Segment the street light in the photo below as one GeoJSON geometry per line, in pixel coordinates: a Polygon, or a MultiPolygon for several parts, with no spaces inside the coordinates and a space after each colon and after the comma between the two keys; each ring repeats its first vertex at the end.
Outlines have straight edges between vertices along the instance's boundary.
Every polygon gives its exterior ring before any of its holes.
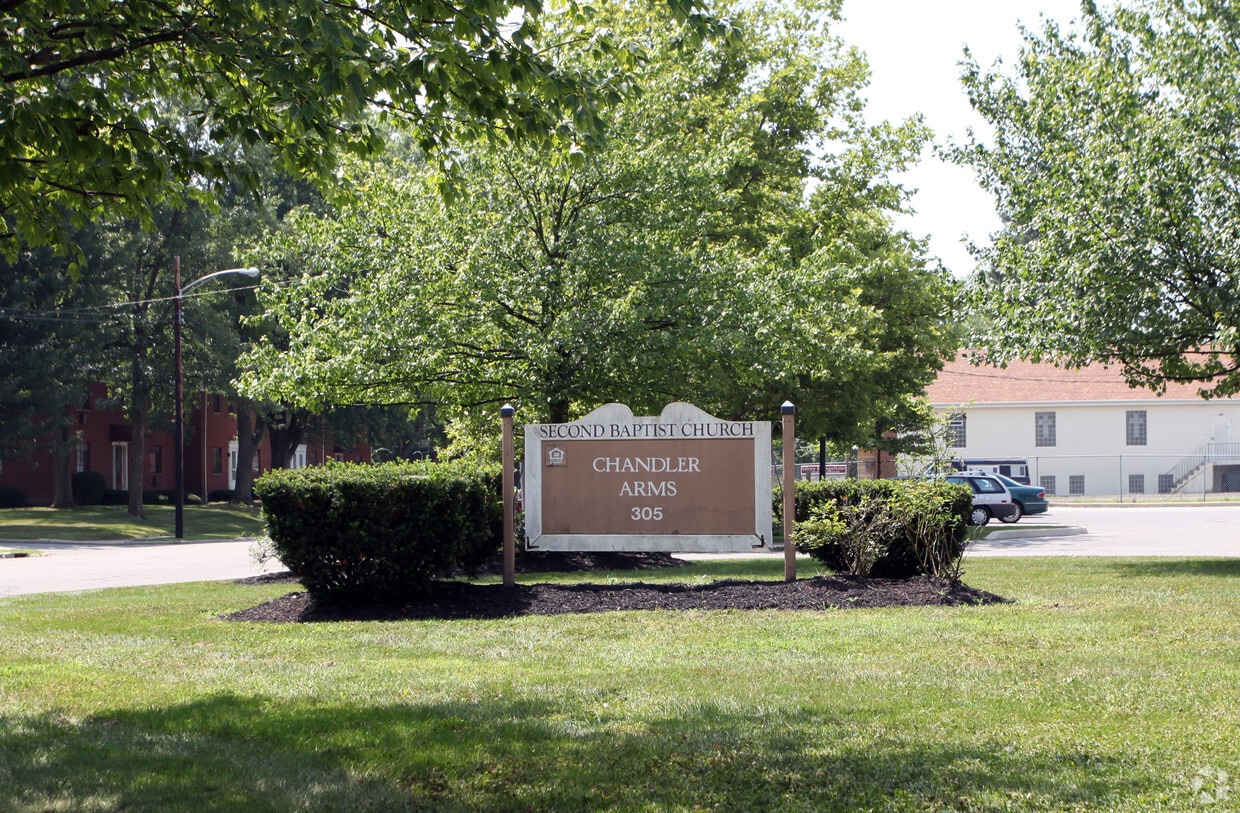
{"type": "Polygon", "coordinates": [[[184,538],[184,513],[185,491],[183,450],[184,440],[182,354],[182,298],[185,293],[214,279],[228,274],[238,274],[256,278],[261,272],[256,268],[239,268],[216,271],[193,281],[182,289],[181,283],[181,266],[179,255],[174,257],[174,342],[175,364],[175,434],[174,457],[175,479],[175,538],[179,540],[184,538]]]}

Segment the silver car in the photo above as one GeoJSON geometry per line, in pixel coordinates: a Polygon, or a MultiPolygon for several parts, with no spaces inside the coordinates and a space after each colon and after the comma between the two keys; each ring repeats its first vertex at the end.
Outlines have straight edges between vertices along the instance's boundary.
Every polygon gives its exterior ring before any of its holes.
{"type": "Polygon", "coordinates": [[[1018,510],[1011,494],[1005,484],[996,478],[988,475],[967,473],[950,475],[945,478],[948,482],[968,486],[973,493],[973,505],[968,524],[975,526],[985,526],[993,518],[1003,519],[1016,515],[1018,510]]]}

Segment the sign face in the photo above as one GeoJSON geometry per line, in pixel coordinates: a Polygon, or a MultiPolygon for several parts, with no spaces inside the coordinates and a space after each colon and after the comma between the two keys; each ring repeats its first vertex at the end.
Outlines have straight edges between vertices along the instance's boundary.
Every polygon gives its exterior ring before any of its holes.
{"type": "Polygon", "coordinates": [[[771,540],[771,423],[721,421],[689,404],[670,404],[660,416],[635,418],[625,405],[609,404],[570,424],[530,424],[525,427],[525,497],[527,548],[549,550],[739,551],[763,547],[771,540]]]}

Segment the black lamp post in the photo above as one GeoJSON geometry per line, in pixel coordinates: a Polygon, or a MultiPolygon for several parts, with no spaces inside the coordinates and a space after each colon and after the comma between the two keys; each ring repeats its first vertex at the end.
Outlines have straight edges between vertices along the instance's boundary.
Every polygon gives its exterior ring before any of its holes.
{"type": "Polygon", "coordinates": [[[185,293],[215,278],[230,274],[239,274],[256,278],[260,272],[258,268],[246,268],[226,269],[208,274],[181,288],[181,277],[180,256],[175,256],[174,261],[174,342],[175,364],[175,433],[174,456],[175,480],[175,538],[179,540],[184,538],[184,513],[185,491],[183,448],[184,440],[182,354],[182,298],[185,293]]]}

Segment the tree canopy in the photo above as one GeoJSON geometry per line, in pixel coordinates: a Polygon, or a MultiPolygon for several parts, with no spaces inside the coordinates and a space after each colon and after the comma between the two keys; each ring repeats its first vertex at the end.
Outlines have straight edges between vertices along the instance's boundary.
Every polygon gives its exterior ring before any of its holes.
{"type": "Polygon", "coordinates": [[[1094,362],[1117,363],[1131,383],[1158,389],[1170,381],[1199,382],[1206,397],[1240,393],[1240,144],[1235,137],[1240,121],[1240,15],[1233,4],[1214,0],[1137,0],[1128,6],[1103,9],[1086,0],[1079,33],[1047,21],[1041,31],[1027,31],[1019,62],[1007,73],[969,64],[963,80],[974,106],[994,128],[994,139],[978,139],[956,151],[959,159],[975,168],[984,186],[994,193],[1009,229],[980,254],[986,271],[974,290],[975,307],[994,316],[973,343],[994,361],[1023,357],[1074,366],[1094,362]]]}
{"type": "MultiPolygon", "coordinates": [[[[816,410],[817,430],[849,434],[876,410],[928,381],[942,360],[947,279],[928,269],[920,246],[892,228],[889,215],[903,205],[903,193],[886,175],[914,158],[928,135],[920,123],[866,125],[859,93],[867,76],[863,60],[829,32],[839,4],[826,2],[797,7],[736,4],[735,34],[687,51],[677,45],[683,34],[634,5],[616,6],[606,24],[650,56],[636,76],[643,90],[600,111],[608,127],[607,145],[591,153],[507,144],[471,151],[462,158],[460,196],[451,204],[436,193],[418,157],[357,164],[347,177],[357,195],[329,216],[297,212],[261,250],[259,263],[296,271],[291,279],[262,286],[268,314],[287,331],[288,346],[261,345],[243,389],[316,406],[329,403],[434,403],[459,424],[508,400],[522,407],[523,421],[568,420],[610,399],[655,411],[670,400],[690,400],[721,415],[745,416],[777,404],[797,388],[833,408],[816,410]],[[926,297],[911,344],[897,334],[899,290],[926,297]],[[894,358],[910,359],[910,377],[879,382],[894,358]],[[840,382],[847,377],[867,385],[850,393],[840,382]],[[820,385],[835,376],[837,389],[820,385]]],[[[599,56],[588,48],[565,48],[558,56],[591,73],[599,56]]]]}
{"type": "MultiPolygon", "coordinates": [[[[610,58],[596,62],[591,72],[569,72],[548,57],[559,43],[542,38],[543,9],[540,0],[343,0],[239,0],[171,3],[152,0],[6,0],[0,3],[0,214],[0,244],[11,259],[23,244],[70,243],[63,215],[69,212],[77,225],[95,215],[134,217],[149,224],[156,206],[205,191],[229,175],[245,177],[246,163],[218,144],[271,145],[288,171],[326,177],[344,151],[372,152],[382,141],[366,115],[373,112],[409,123],[423,148],[446,156],[449,144],[474,137],[512,137],[586,144],[599,137],[598,103],[628,90],[627,77],[637,55],[592,26],[588,9],[573,4],[554,16],[564,19],[557,33],[567,40],[579,38],[610,58]],[[179,122],[165,115],[169,108],[185,109],[179,122]]],[[[663,6],[701,31],[712,22],[696,10],[694,0],[665,0],[663,6]]]]}

